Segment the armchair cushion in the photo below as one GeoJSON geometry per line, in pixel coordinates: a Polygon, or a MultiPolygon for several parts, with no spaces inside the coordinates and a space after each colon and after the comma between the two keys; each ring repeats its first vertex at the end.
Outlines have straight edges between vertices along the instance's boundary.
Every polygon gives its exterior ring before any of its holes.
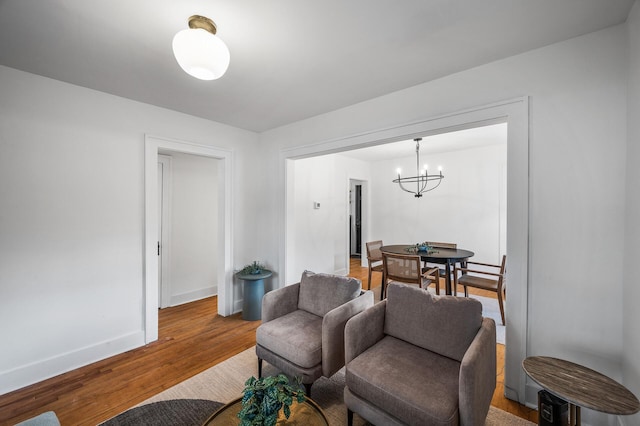
{"type": "Polygon", "coordinates": [[[303,368],[310,368],[322,363],[322,328],[323,318],[302,310],[297,310],[258,326],[256,333],[256,340],[257,344],[277,354],[281,357],[303,368]]]}
{"type": "Polygon", "coordinates": [[[467,349],[475,337],[482,324],[482,304],[475,299],[459,298],[452,296],[433,296],[425,291],[418,292],[406,285],[389,285],[388,290],[388,299],[385,322],[385,333],[420,347],[461,362],[467,349]]]}
{"type": "Polygon", "coordinates": [[[351,392],[368,401],[374,406],[383,407],[387,413],[407,424],[442,425],[456,424],[458,415],[458,383],[460,363],[390,336],[386,336],[347,365],[346,376],[348,387],[351,392]]]}
{"type": "Polygon", "coordinates": [[[323,317],[331,310],[359,296],[361,292],[361,282],[354,278],[319,273],[315,274],[306,270],[302,275],[300,286],[298,302],[298,308],[319,316],[323,317]]]}

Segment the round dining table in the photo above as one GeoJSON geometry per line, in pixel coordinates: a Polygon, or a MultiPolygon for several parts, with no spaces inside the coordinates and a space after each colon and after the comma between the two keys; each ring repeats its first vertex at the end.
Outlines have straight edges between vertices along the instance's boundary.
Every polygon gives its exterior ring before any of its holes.
{"type": "Polygon", "coordinates": [[[445,265],[445,291],[447,295],[452,295],[451,270],[452,266],[456,263],[460,263],[464,266],[469,258],[475,255],[473,251],[456,248],[433,248],[426,251],[420,251],[416,249],[416,245],[387,245],[380,248],[382,253],[387,253],[405,255],[416,254],[420,256],[422,261],[445,265]]]}

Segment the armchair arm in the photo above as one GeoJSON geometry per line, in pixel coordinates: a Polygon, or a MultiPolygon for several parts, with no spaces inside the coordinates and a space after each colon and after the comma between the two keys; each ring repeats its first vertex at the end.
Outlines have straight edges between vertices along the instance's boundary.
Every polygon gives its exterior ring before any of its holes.
{"type": "Polygon", "coordinates": [[[345,325],[350,318],[359,313],[374,305],[374,297],[372,291],[365,291],[359,296],[352,300],[337,307],[330,311],[323,317],[322,332],[322,360],[323,376],[330,377],[341,368],[345,365],[344,334],[345,325]]]}
{"type": "Polygon", "coordinates": [[[262,323],[264,323],[285,315],[298,309],[298,299],[300,283],[292,284],[269,292],[265,294],[262,300],[262,323]]]}
{"type": "Polygon", "coordinates": [[[474,261],[468,261],[465,263],[470,264],[478,265],[485,266],[496,268],[499,269],[502,267],[500,265],[485,263],[474,261]]]}
{"type": "Polygon", "coordinates": [[[459,381],[459,400],[460,426],[469,425],[483,424],[489,409],[496,384],[496,334],[495,321],[490,318],[483,318],[483,323],[476,336],[467,350],[461,362],[459,381]]]}
{"type": "Polygon", "coordinates": [[[487,275],[500,277],[505,275],[504,274],[491,272],[464,268],[456,268],[456,271],[477,273],[487,275]]]}
{"type": "Polygon", "coordinates": [[[345,327],[345,364],[347,364],[359,355],[384,337],[384,326],[387,300],[385,299],[363,312],[351,318],[347,323],[345,327]]]}

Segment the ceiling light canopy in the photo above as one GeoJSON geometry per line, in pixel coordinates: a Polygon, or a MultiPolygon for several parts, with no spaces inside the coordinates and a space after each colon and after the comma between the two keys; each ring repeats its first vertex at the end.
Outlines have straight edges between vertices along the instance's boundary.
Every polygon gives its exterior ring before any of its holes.
{"type": "Polygon", "coordinates": [[[173,52],[178,63],[185,72],[194,77],[203,80],[212,80],[220,78],[227,70],[230,60],[230,53],[224,42],[215,35],[217,31],[215,23],[209,18],[193,14],[188,20],[189,28],[178,32],[173,38],[173,52]]]}

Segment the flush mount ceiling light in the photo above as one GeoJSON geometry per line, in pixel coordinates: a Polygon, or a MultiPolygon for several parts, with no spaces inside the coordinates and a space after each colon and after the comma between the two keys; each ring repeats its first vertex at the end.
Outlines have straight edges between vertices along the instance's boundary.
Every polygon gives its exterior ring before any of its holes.
{"type": "Polygon", "coordinates": [[[220,78],[227,70],[230,60],[230,53],[224,42],[215,35],[217,31],[215,23],[209,18],[193,14],[188,21],[189,29],[182,30],[175,35],[173,41],[173,52],[178,63],[185,72],[194,77],[203,80],[212,80],[220,78]]]}
{"type": "Polygon", "coordinates": [[[423,138],[417,138],[413,140],[416,142],[416,175],[408,177],[401,177],[401,169],[396,170],[398,177],[391,182],[397,183],[402,190],[414,194],[414,197],[420,198],[424,192],[430,191],[438,187],[444,177],[441,168],[439,168],[439,173],[430,175],[428,173],[426,164],[421,172],[420,167],[420,142],[423,138]],[[411,185],[415,184],[415,191],[408,189],[405,185],[413,186],[411,185]]]}

